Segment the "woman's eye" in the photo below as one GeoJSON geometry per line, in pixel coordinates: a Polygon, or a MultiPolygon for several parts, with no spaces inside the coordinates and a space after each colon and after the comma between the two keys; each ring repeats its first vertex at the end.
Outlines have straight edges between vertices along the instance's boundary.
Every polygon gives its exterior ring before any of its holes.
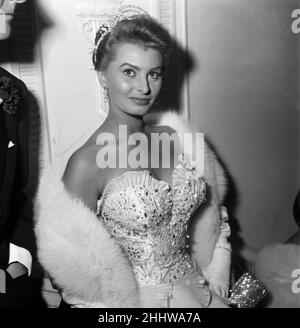
{"type": "Polygon", "coordinates": [[[135,76],[135,71],[131,69],[125,69],[123,72],[126,76],[133,77],[135,76]]]}
{"type": "Polygon", "coordinates": [[[161,76],[161,74],[157,72],[153,72],[149,73],[150,78],[156,80],[158,80],[161,76]]]}

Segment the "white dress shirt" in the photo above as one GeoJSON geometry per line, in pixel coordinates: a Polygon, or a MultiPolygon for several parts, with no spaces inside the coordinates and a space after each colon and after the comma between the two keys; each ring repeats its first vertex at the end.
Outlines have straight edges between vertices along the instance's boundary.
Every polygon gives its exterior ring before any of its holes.
{"type": "Polygon", "coordinates": [[[32,261],[32,257],[30,253],[27,249],[17,246],[14,244],[10,243],[9,254],[9,264],[13,263],[14,262],[18,262],[26,267],[28,271],[28,275],[32,274],[31,273],[32,261]]]}

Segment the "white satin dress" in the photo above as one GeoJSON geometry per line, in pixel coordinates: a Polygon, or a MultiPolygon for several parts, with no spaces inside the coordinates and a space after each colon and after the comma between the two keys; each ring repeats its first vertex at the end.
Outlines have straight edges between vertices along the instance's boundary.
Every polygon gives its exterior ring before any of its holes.
{"type": "Polygon", "coordinates": [[[151,308],[182,307],[194,307],[199,308],[211,306],[220,307],[227,307],[224,302],[209,289],[202,271],[196,267],[188,252],[189,237],[188,232],[188,227],[191,216],[205,200],[206,190],[206,182],[191,165],[188,156],[181,154],[179,158],[179,163],[173,171],[171,187],[167,182],[155,179],[148,170],[138,171],[128,171],[110,181],[98,203],[97,215],[105,224],[111,234],[124,250],[132,264],[139,288],[142,307],[151,308]]]}

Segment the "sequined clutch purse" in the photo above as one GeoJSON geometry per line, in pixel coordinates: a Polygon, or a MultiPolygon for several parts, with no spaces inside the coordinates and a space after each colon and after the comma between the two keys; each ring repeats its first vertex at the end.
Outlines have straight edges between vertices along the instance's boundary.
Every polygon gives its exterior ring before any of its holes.
{"type": "Polygon", "coordinates": [[[258,305],[267,294],[267,290],[259,280],[253,275],[249,273],[244,273],[238,280],[231,290],[231,294],[229,300],[229,304],[231,307],[244,308],[253,308],[258,305]]]}

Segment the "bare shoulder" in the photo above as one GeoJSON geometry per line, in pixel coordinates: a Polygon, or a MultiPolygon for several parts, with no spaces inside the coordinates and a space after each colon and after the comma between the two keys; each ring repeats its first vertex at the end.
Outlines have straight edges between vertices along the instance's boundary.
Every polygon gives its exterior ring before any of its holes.
{"type": "Polygon", "coordinates": [[[85,145],[74,152],[68,161],[63,177],[63,181],[65,185],[66,189],[74,195],[78,197],[89,207],[93,210],[97,209],[96,208],[97,199],[101,189],[101,173],[100,173],[96,163],[96,146],[92,145],[85,145]]]}
{"type": "Polygon", "coordinates": [[[80,148],[73,153],[69,159],[65,170],[64,177],[72,176],[74,178],[86,179],[87,178],[91,175],[96,168],[92,159],[93,157],[93,152],[91,147],[89,146],[85,146],[80,148]]]}

